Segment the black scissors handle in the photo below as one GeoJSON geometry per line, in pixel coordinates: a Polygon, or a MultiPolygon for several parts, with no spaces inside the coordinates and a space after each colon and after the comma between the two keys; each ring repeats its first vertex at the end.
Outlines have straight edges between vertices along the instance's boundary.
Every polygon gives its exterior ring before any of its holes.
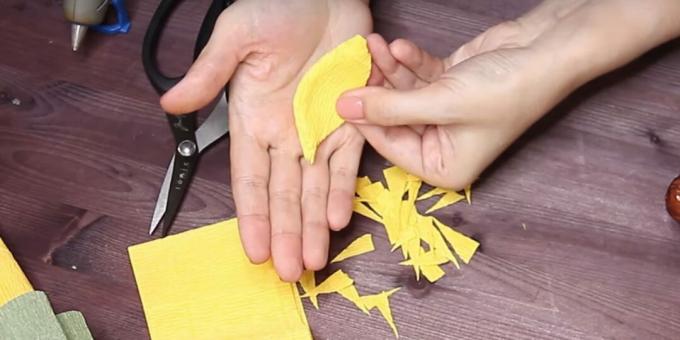
{"type": "MultiPolygon", "coordinates": [[[[153,16],[145,34],[142,53],[142,59],[145,71],[150,82],[156,91],[162,95],[179,82],[185,76],[168,76],[161,72],[158,66],[157,55],[161,33],[164,29],[167,23],[169,18],[181,0],[162,0],[153,16]]],[[[210,7],[206,13],[198,34],[194,48],[194,60],[198,56],[207,43],[212,33],[215,24],[221,12],[234,1],[232,0],[213,0],[210,7]]]]}
{"type": "MultiPolygon", "coordinates": [[[[173,168],[165,213],[163,219],[162,236],[166,236],[183,200],[194,173],[198,161],[199,155],[196,137],[197,123],[197,112],[193,112],[183,115],[166,114],[176,143],[173,168]]],[[[151,84],[161,96],[183,79],[185,75],[173,77],[163,74],[158,66],[157,55],[161,33],[165,27],[170,16],[181,0],[162,0],[152,18],[144,38],[142,54],[142,59],[145,71],[151,84]]],[[[228,0],[214,0],[206,13],[195,44],[193,58],[196,59],[209,40],[218,17],[225,8],[233,2],[228,0]]]]}

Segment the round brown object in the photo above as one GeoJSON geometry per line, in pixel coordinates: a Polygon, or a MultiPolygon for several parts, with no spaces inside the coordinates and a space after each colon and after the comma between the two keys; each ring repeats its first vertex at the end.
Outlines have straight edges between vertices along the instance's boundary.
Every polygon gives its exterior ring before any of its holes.
{"type": "Polygon", "coordinates": [[[668,188],[666,196],[666,207],[668,212],[673,219],[680,222],[680,176],[677,176],[671,183],[668,188]]]}

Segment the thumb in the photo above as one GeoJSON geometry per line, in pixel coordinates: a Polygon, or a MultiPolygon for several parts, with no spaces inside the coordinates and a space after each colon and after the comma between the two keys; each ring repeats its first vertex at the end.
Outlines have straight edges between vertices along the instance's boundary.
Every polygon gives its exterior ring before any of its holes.
{"type": "Polygon", "coordinates": [[[456,95],[448,87],[436,82],[425,87],[406,91],[402,90],[389,89],[382,87],[368,87],[348,92],[342,95],[338,101],[336,107],[338,114],[349,122],[360,124],[372,124],[386,126],[434,124],[449,124],[457,121],[457,114],[452,110],[456,95]]]}
{"type": "Polygon", "coordinates": [[[198,110],[209,104],[222,90],[234,73],[243,56],[248,54],[243,52],[248,43],[247,39],[248,35],[242,27],[246,26],[237,23],[238,17],[234,16],[234,11],[225,10],[216,23],[215,28],[207,44],[182,80],[165,94],[161,99],[161,105],[167,113],[176,114],[182,114],[198,110]]]}

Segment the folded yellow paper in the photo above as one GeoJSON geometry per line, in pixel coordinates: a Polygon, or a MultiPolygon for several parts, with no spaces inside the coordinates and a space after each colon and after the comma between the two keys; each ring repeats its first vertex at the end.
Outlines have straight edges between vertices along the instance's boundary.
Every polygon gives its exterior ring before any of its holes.
{"type": "Polygon", "coordinates": [[[129,254],[150,333],[151,339],[312,339],[297,289],[294,284],[282,282],[277,275],[271,262],[259,265],[251,265],[241,245],[236,220],[232,220],[196,229],[169,237],[130,247],[129,254]]]}
{"type": "Polygon", "coordinates": [[[0,238],[0,306],[1,306],[17,297],[33,290],[31,285],[9,250],[0,238]]]}
{"type": "Polygon", "coordinates": [[[364,254],[375,250],[371,234],[365,234],[355,240],[337,255],[330,263],[336,263],[352,257],[364,254]]]}
{"type": "Polygon", "coordinates": [[[293,106],[296,125],[304,157],[309,163],[314,163],[316,151],[319,144],[336,129],[341,126],[344,121],[336,112],[336,102],[343,93],[349,90],[365,86],[371,72],[371,57],[364,37],[357,35],[341,44],[318,60],[305,74],[299,84],[294,97],[293,106]]]}

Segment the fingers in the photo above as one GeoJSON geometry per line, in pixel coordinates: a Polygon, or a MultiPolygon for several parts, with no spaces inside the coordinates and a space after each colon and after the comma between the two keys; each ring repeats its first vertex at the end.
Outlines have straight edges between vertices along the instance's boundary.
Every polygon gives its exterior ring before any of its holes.
{"type": "Polygon", "coordinates": [[[274,266],[281,279],[290,282],[296,282],[302,274],[302,235],[301,212],[301,168],[297,156],[285,150],[274,150],[270,151],[271,162],[269,190],[269,205],[271,229],[271,249],[274,266]]]}
{"type": "Polygon", "coordinates": [[[432,56],[426,51],[420,48],[410,41],[402,39],[398,39],[391,43],[389,47],[390,54],[394,56],[395,60],[417,76],[419,78],[429,83],[438,80],[445,70],[445,65],[442,59],[432,56]]]}
{"type": "Polygon", "coordinates": [[[395,89],[409,89],[414,87],[417,85],[422,86],[421,82],[416,75],[399,62],[393,55],[386,41],[379,34],[372,34],[367,37],[369,50],[373,59],[374,64],[378,67],[385,78],[395,89]]]}
{"type": "Polygon", "coordinates": [[[356,131],[354,126],[347,125],[342,128],[351,129],[348,133],[349,139],[332,154],[330,160],[330,184],[327,215],[330,228],[335,231],[340,230],[348,225],[352,214],[353,206],[353,199],[356,188],[356,180],[364,142],[363,137],[356,131]]]}
{"type": "Polygon", "coordinates": [[[421,178],[432,185],[455,190],[460,190],[473,181],[475,177],[483,167],[479,167],[479,160],[484,158],[484,147],[470,147],[470,145],[480,145],[479,139],[475,139],[454,143],[449,135],[441,128],[434,126],[429,126],[420,134],[407,127],[385,127],[370,125],[358,125],[357,127],[367,140],[375,149],[379,153],[395,165],[400,167],[406,171],[421,178]]]}
{"type": "Polygon", "coordinates": [[[423,171],[422,154],[422,143],[420,134],[406,126],[402,127],[386,127],[371,125],[356,125],[357,128],[366,139],[367,142],[379,153],[389,161],[410,173],[416,175],[422,175],[423,171]]]}
{"type": "Polygon", "coordinates": [[[302,158],[303,183],[302,196],[302,250],[304,267],[309,270],[321,270],[327,263],[329,239],[329,231],[327,218],[326,214],[329,185],[329,172],[327,156],[323,154],[322,150],[318,150],[316,162],[312,165],[302,158]]]}
{"type": "Polygon", "coordinates": [[[231,162],[231,182],[239,225],[240,235],[245,252],[251,261],[255,263],[264,263],[270,256],[270,232],[268,197],[269,167],[269,156],[265,147],[258,145],[257,141],[252,137],[233,131],[231,137],[230,156],[231,162]]]}
{"type": "Polygon", "coordinates": [[[349,122],[360,124],[374,124],[386,126],[429,124],[449,124],[454,122],[460,117],[451,109],[457,98],[456,93],[443,83],[437,82],[422,88],[406,91],[393,90],[379,87],[367,87],[345,93],[338,101],[336,107],[338,114],[349,122]]]}
{"type": "Polygon", "coordinates": [[[222,14],[215,25],[215,29],[208,43],[182,80],[161,98],[161,105],[166,112],[174,114],[182,114],[198,110],[210,103],[224,87],[231,77],[242,58],[247,54],[245,48],[248,44],[249,35],[244,32],[244,25],[237,24],[240,19],[233,10],[226,10],[222,14]]]}

